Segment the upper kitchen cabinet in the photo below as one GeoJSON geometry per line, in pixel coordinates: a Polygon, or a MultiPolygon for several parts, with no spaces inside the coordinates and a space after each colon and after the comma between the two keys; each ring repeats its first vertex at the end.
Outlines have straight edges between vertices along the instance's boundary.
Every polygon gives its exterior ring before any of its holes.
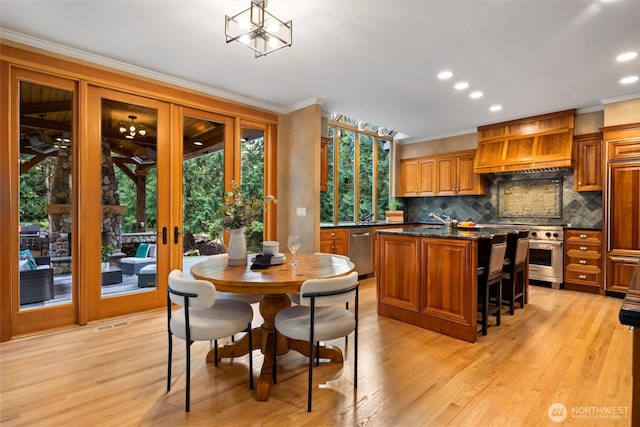
{"type": "Polygon", "coordinates": [[[320,180],[320,191],[328,191],[329,161],[329,143],[331,140],[331,138],[325,136],[321,136],[321,157],[320,180]]]}
{"type": "Polygon", "coordinates": [[[574,137],[574,154],[575,160],[574,189],[579,192],[582,191],[601,191],[603,180],[602,153],[602,134],[599,132],[595,133],[580,135],[574,137]]]}
{"type": "Polygon", "coordinates": [[[468,150],[470,151],[458,152],[455,156],[438,158],[437,161],[437,195],[443,196],[450,195],[480,195],[485,194],[485,187],[484,178],[480,175],[474,173],[473,168],[476,150],[468,150]]]}
{"type": "Polygon", "coordinates": [[[572,153],[572,146],[575,109],[522,119],[478,127],[478,146],[474,166],[474,173],[488,173],[559,167],[569,167],[573,166],[572,153]]]}
{"type": "Polygon", "coordinates": [[[441,155],[401,160],[401,180],[402,196],[406,197],[417,196],[444,196],[467,195],[485,195],[485,188],[484,177],[473,172],[475,149],[441,155]]]}
{"type": "Polygon", "coordinates": [[[420,158],[416,159],[407,159],[401,161],[401,196],[434,196],[436,193],[435,182],[436,184],[436,160],[432,158],[420,158]]]}

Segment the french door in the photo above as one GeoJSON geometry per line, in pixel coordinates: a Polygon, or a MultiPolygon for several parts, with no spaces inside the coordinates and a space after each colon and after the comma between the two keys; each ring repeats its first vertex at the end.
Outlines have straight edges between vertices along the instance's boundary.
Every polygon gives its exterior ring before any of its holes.
{"type": "Polygon", "coordinates": [[[3,311],[11,313],[10,331],[3,330],[3,335],[15,335],[72,324],[79,323],[79,296],[78,275],[72,272],[72,266],[77,265],[79,252],[73,249],[77,237],[73,232],[78,224],[77,188],[72,184],[77,181],[79,143],[77,121],[77,101],[80,90],[75,81],[22,69],[12,69],[10,75],[8,91],[10,96],[7,104],[10,122],[3,133],[3,153],[9,153],[1,157],[3,204],[4,215],[10,210],[10,215],[3,216],[3,229],[13,238],[3,241],[9,274],[3,275],[4,285],[9,285],[8,293],[3,290],[3,311]],[[54,280],[58,280],[60,286],[54,289],[54,280]]]}
{"type": "MultiPolygon", "coordinates": [[[[211,101],[189,95],[171,102],[128,93],[93,84],[86,80],[43,73],[0,61],[0,105],[7,114],[0,115],[0,206],[5,214],[0,222],[0,235],[4,248],[0,253],[0,316],[0,337],[2,341],[24,334],[71,325],[83,325],[94,320],[165,306],[167,279],[172,268],[190,268],[184,257],[184,235],[210,231],[216,206],[221,205],[223,192],[235,180],[256,194],[277,194],[275,173],[277,128],[269,115],[262,121],[210,112],[203,109],[211,101]],[[202,162],[202,168],[186,167],[188,162],[202,162]],[[199,195],[211,203],[201,204],[192,194],[199,195]],[[178,101],[191,102],[201,108],[183,106],[178,101]],[[198,192],[190,192],[200,180],[198,192]]],[[[276,239],[276,206],[268,206],[264,215],[264,236],[257,239],[276,239]]]]}
{"type": "Polygon", "coordinates": [[[81,159],[85,162],[83,185],[79,192],[80,204],[91,206],[86,212],[87,225],[80,234],[88,255],[87,261],[80,266],[80,274],[88,279],[88,283],[101,285],[86,286],[86,301],[81,297],[81,313],[86,308],[86,318],[90,320],[130,313],[161,306],[166,300],[166,279],[171,267],[169,260],[171,251],[180,247],[180,240],[174,234],[181,224],[173,224],[171,219],[172,199],[171,176],[175,175],[176,161],[180,162],[183,155],[179,146],[174,150],[171,145],[171,109],[168,103],[98,87],[89,86],[87,108],[87,138],[87,149],[81,159]]]}
{"type": "Polygon", "coordinates": [[[2,155],[3,202],[12,212],[4,229],[11,237],[2,266],[8,270],[8,298],[3,298],[3,309],[11,311],[10,330],[2,332],[11,336],[68,325],[81,324],[94,320],[162,306],[166,300],[166,278],[172,267],[180,268],[181,256],[171,256],[172,251],[182,254],[178,231],[181,227],[181,205],[172,204],[172,193],[171,176],[179,176],[183,145],[171,146],[171,107],[164,102],[80,83],[76,81],[16,68],[11,71],[9,104],[10,118],[2,155]],[[154,248],[141,257],[135,257],[139,246],[154,248]]]}

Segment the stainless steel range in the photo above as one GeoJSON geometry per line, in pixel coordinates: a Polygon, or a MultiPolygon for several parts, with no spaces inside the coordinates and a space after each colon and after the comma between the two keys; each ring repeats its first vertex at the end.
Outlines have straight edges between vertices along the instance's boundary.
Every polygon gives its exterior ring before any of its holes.
{"type": "Polygon", "coordinates": [[[494,223],[480,225],[480,227],[487,227],[500,228],[510,230],[516,229],[525,230],[529,230],[529,279],[539,281],[550,282],[553,289],[559,289],[563,281],[564,263],[563,241],[564,237],[563,226],[549,225],[517,224],[494,223]]]}
{"type": "Polygon", "coordinates": [[[557,226],[531,225],[529,235],[529,279],[548,282],[552,283],[552,288],[559,289],[563,279],[564,262],[563,245],[563,226],[557,226]]]}

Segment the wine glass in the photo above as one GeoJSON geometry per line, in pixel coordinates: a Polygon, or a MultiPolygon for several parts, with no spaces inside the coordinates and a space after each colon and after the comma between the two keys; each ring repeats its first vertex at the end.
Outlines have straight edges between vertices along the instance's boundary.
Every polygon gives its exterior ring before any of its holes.
{"type": "Polygon", "coordinates": [[[292,255],[292,259],[290,263],[289,264],[293,266],[297,265],[299,261],[295,260],[295,258],[296,253],[300,246],[300,236],[296,235],[290,235],[288,238],[287,242],[287,246],[292,255]]]}

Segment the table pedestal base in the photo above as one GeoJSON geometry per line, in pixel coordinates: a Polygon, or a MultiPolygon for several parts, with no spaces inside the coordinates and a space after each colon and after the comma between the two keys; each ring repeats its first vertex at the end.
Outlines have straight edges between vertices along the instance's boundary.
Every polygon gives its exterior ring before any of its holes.
{"type": "MultiPolygon", "coordinates": [[[[252,332],[253,350],[260,349],[264,355],[264,359],[260,375],[257,382],[256,391],[256,401],[267,401],[269,397],[270,387],[272,383],[274,324],[275,315],[282,309],[291,305],[289,298],[285,295],[265,295],[260,303],[260,310],[265,323],[259,328],[254,328],[252,332]]],[[[218,348],[218,358],[228,358],[239,357],[249,353],[248,336],[245,335],[242,339],[218,348]]],[[[309,357],[309,342],[291,339],[279,334],[277,347],[278,355],[286,354],[291,349],[309,357]]],[[[329,359],[331,363],[343,363],[342,351],[337,347],[328,348],[324,346],[320,346],[315,349],[321,359],[329,359]]],[[[211,348],[206,357],[206,361],[211,363],[215,362],[215,351],[211,348]]]]}

